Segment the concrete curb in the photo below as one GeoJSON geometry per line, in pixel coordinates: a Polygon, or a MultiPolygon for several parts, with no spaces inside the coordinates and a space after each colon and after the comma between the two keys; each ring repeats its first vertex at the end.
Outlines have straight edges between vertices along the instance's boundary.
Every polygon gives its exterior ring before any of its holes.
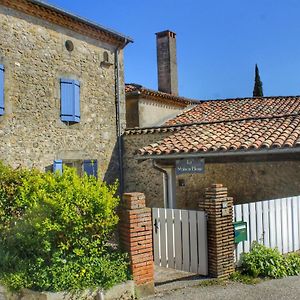
{"type": "Polygon", "coordinates": [[[56,293],[46,292],[37,292],[26,289],[22,289],[19,293],[12,293],[8,291],[4,286],[0,286],[0,300],[77,300],[81,299],[88,300],[129,300],[134,299],[135,295],[135,287],[133,281],[126,281],[128,282],[121,283],[106,291],[102,291],[101,289],[95,290],[86,290],[82,292],[74,294],[75,293],[63,292],[56,293]]]}

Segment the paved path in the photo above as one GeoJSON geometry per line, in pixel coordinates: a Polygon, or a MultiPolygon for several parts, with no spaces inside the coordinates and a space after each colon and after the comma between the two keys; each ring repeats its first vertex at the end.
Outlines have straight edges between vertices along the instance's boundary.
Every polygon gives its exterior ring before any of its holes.
{"type": "Polygon", "coordinates": [[[289,277],[282,279],[265,281],[255,285],[247,285],[239,283],[229,283],[225,285],[203,286],[197,285],[186,287],[178,287],[178,289],[173,285],[174,290],[166,290],[160,291],[154,296],[143,298],[146,300],[162,299],[171,300],[188,300],[192,299],[218,300],[257,300],[261,299],[266,300],[278,300],[276,299],[285,300],[300,300],[300,276],[293,277],[289,277]]]}

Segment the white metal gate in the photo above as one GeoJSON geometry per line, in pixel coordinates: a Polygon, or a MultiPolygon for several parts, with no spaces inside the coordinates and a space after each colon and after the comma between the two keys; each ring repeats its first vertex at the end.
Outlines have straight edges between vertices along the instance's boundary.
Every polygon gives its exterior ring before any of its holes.
{"type": "Polygon", "coordinates": [[[152,208],[153,224],[154,256],[154,264],[164,267],[172,268],[204,275],[208,275],[207,231],[207,221],[205,212],[199,211],[172,209],[158,208],[152,208]]]}

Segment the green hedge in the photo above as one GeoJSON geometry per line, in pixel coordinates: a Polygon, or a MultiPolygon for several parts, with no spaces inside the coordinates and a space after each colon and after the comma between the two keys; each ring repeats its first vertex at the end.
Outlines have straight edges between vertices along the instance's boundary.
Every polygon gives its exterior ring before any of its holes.
{"type": "Polygon", "coordinates": [[[118,220],[115,210],[120,200],[116,196],[117,185],[108,186],[104,183],[91,176],[79,177],[74,169],[66,168],[62,174],[44,173],[34,170],[14,170],[0,163],[0,258],[0,279],[4,284],[13,289],[28,288],[40,291],[52,291],[75,290],[93,287],[108,288],[118,283],[128,279],[128,265],[126,255],[107,245],[117,224],[118,220]]]}

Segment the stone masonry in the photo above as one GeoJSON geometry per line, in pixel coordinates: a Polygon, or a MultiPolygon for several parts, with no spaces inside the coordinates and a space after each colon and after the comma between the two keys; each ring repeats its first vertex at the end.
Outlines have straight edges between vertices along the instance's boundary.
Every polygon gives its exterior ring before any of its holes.
{"type": "MultiPolygon", "coordinates": [[[[0,64],[5,65],[5,115],[0,117],[0,159],[14,167],[22,166],[33,167],[43,170],[57,159],[79,160],[90,159],[97,159],[100,177],[108,179],[116,178],[118,167],[116,144],[115,72],[114,63],[114,54],[117,46],[84,35],[41,19],[4,6],[0,3],[0,64]],[[80,92],[81,120],[78,124],[69,125],[60,121],[60,78],[76,79],[80,81],[81,88],[80,92]],[[65,43],[69,39],[75,44],[72,53],[66,49],[65,43]],[[111,65],[101,66],[106,51],[111,65]]],[[[123,55],[121,49],[120,56],[121,114],[121,122],[125,126],[125,101],[123,71],[123,55]]]]}
{"type": "MultiPolygon", "coordinates": [[[[205,195],[205,189],[216,182],[221,182],[227,187],[230,194],[233,198],[235,204],[294,196],[300,194],[300,182],[294,179],[300,177],[300,161],[296,159],[291,160],[273,161],[253,161],[245,162],[213,163],[205,162],[205,170],[204,174],[190,174],[177,176],[176,189],[176,196],[177,208],[182,209],[197,209],[199,199],[204,199],[205,195]],[[179,186],[179,180],[184,180],[184,186],[179,186]]],[[[141,161],[136,160],[135,154],[138,149],[150,144],[155,143],[173,133],[162,131],[158,133],[153,130],[153,133],[129,134],[124,136],[124,160],[125,182],[125,192],[139,191],[145,193],[148,207],[163,207],[163,178],[162,173],[153,168],[151,160],[141,161]]]]}
{"type": "Polygon", "coordinates": [[[156,33],[157,39],[157,55],[158,77],[158,89],[159,91],[175,95],[178,95],[178,84],[177,65],[176,42],[176,34],[173,32],[167,30],[167,31],[160,32],[156,33]]]}
{"type": "Polygon", "coordinates": [[[154,291],[154,276],[153,253],[152,226],[152,222],[151,209],[145,207],[145,197],[143,193],[125,193],[123,196],[123,206],[120,212],[120,222],[119,226],[120,230],[120,241],[123,249],[129,253],[131,270],[132,271],[133,279],[136,285],[136,289],[138,296],[152,294],[154,291]]]}
{"type": "Polygon", "coordinates": [[[227,196],[227,188],[220,184],[215,184],[205,190],[205,199],[199,202],[199,209],[205,211],[208,217],[207,224],[208,250],[208,271],[210,276],[218,278],[227,278],[234,270],[234,244],[233,219],[233,199],[227,196]]]}

